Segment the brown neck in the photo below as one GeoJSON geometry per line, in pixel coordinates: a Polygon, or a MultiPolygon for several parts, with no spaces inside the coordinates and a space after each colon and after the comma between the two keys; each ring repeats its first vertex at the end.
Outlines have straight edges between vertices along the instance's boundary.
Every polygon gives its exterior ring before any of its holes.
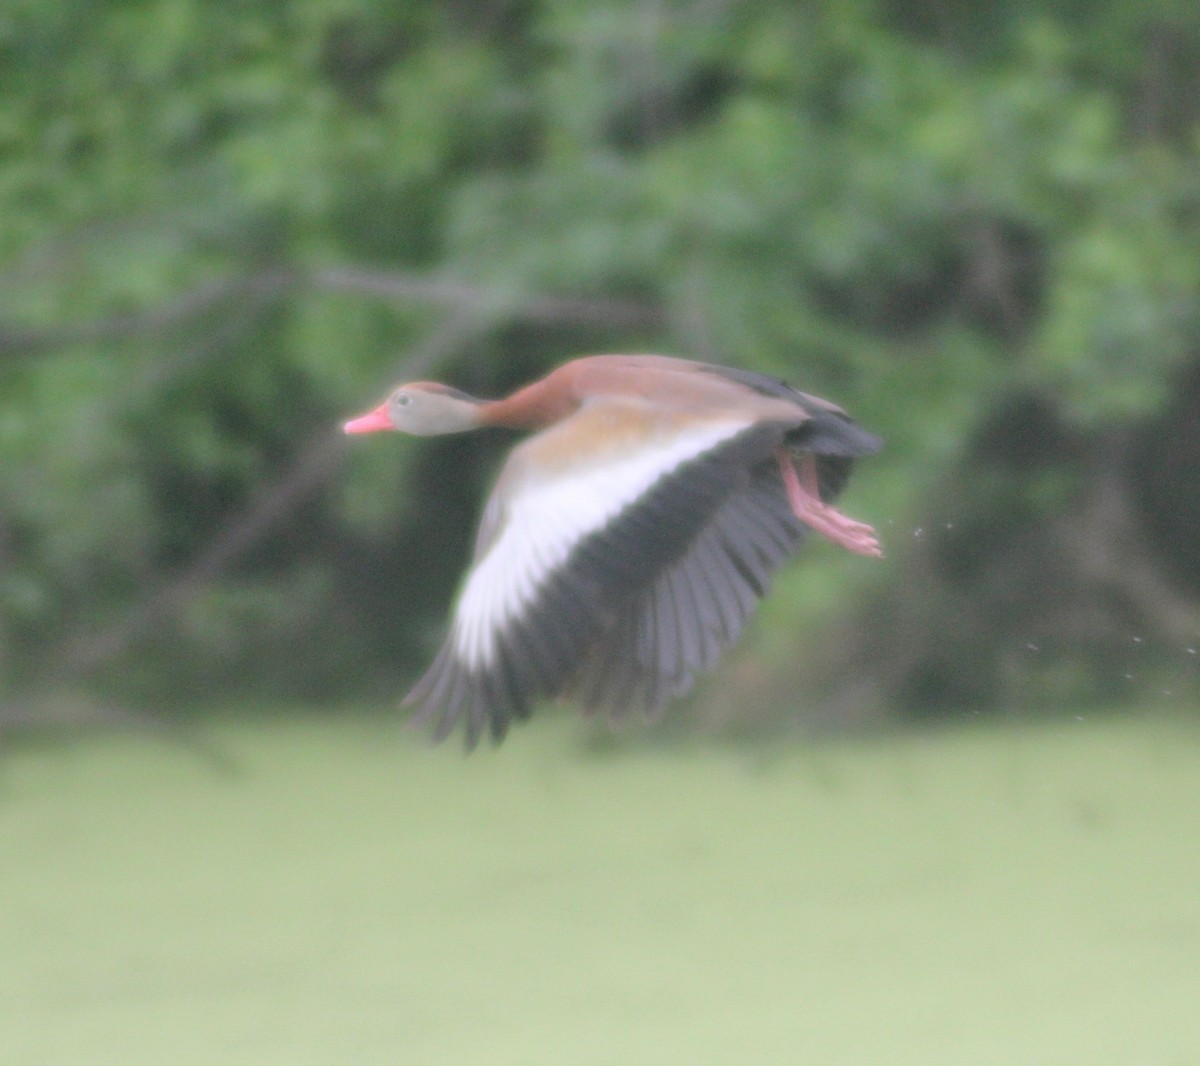
{"type": "Polygon", "coordinates": [[[578,400],[564,386],[565,382],[555,380],[557,375],[553,374],[546,378],[527,386],[503,399],[485,402],[480,409],[480,422],[485,425],[516,429],[531,430],[538,429],[556,422],[570,414],[578,405],[578,400]]]}

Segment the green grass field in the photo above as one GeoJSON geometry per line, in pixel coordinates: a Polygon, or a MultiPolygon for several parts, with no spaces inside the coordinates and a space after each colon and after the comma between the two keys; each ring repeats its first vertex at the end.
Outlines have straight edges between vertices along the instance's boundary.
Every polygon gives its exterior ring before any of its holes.
{"type": "Polygon", "coordinates": [[[651,750],[627,738],[598,754],[577,723],[551,719],[516,732],[501,750],[464,758],[452,746],[433,750],[391,722],[303,717],[214,726],[211,736],[236,764],[229,773],[147,735],[101,735],[65,746],[15,745],[0,760],[0,1060],[5,1066],[117,1064],[513,1064],[887,1064],[1152,1066],[1200,1062],[1200,730],[1182,720],[1121,718],[750,748],[697,743],[651,750]]]}

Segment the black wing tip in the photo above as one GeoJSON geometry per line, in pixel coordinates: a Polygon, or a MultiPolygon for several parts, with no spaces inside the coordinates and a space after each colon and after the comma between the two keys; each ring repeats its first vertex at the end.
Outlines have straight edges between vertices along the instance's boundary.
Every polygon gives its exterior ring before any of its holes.
{"type": "Polygon", "coordinates": [[[415,708],[406,723],[407,727],[422,729],[432,725],[431,742],[436,746],[445,741],[462,725],[463,744],[465,753],[475,751],[486,736],[494,748],[503,741],[513,723],[528,720],[532,709],[528,703],[513,699],[495,700],[488,697],[490,685],[486,675],[475,675],[465,670],[449,654],[439,654],[429,669],[400,702],[401,709],[415,708]]]}

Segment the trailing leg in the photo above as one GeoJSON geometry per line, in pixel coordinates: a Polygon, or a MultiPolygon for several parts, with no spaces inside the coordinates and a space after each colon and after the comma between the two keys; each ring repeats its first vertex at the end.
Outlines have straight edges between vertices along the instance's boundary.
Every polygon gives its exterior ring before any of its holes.
{"type": "Polygon", "coordinates": [[[850,518],[820,499],[815,456],[807,453],[795,458],[781,445],[776,453],[781,473],[793,512],[799,520],[832,542],[852,552],[875,557],[882,557],[883,553],[874,529],[869,525],[850,518]]]}

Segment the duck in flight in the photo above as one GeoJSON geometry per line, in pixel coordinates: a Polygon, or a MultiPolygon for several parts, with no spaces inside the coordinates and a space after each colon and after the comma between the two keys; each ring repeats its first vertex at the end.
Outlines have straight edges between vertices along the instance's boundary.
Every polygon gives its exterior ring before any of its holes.
{"type": "Polygon", "coordinates": [[[655,716],[668,700],[682,695],[734,643],[777,568],[798,550],[809,530],[858,555],[883,555],[874,530],[832,507],[856,458],[876,452],[882,443],[831,403],[754,372],[661,356],[598,355],[573,360],[502,400],[481,400],[439,383],[402,384],[379,407],[344,424],[348,435],[391,429],[416,435],[445,434],[492,426],[533,432],[509,454],[484,510],[472,560],[454,608],[448,636],[432,664],[405,699],[442,740],[463,722],[468,749],[487,731],[496,743],[543,698],[572,697],[586,709],[621,719],[633,708],[655,716]]]}

